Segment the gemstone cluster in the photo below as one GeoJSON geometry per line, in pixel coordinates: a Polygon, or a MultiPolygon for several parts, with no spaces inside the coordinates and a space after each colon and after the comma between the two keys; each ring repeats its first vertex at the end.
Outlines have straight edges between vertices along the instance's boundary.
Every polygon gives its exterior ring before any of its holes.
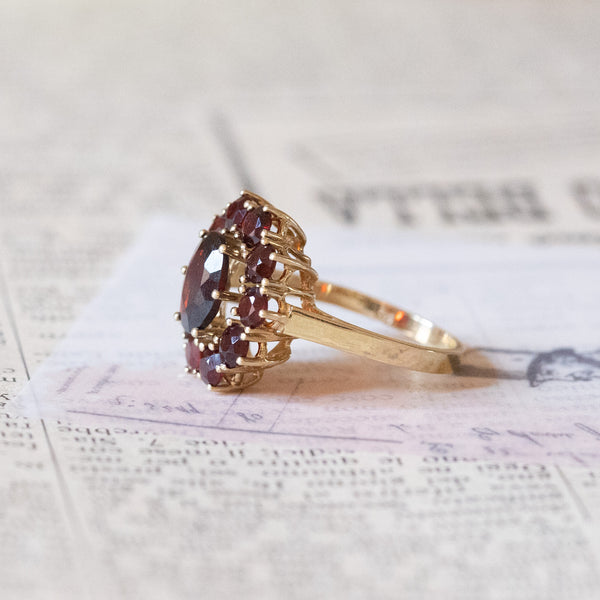
{"type": "MultiPolygon", "coordinates": [[[[186,361],[186,371],[199,377],[212,388],[222,390],[244,387],[260,378],[265,367],[280,363],[288,358],[290,339],[280,334],[277,327],[282,310],[286,306],[287,280],[295,273],[309,267],[301,251],[305,240],[303,232],[289,225],[290,218],[275,209],[260,197],[244,191],[241,196],[215,217],[208,231],[202,231],[200,243],[189,263],[183,270],[185,275],[180,307],[175,316],[182,323],[186,361]],[[267,347],[270,341],[275,343],[275,349],[267,347]]],[[[308,291],[312,285],[309,277],[306,284],[308,291]]]]}

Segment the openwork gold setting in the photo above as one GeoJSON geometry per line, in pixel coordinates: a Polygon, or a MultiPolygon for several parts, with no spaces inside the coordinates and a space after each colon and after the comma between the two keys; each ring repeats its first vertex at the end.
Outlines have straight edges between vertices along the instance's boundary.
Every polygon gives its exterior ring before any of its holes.
{"type": "MultiPolygon", "coordinates": [[[[455,338],[426,319],[352,290],[320,281],[310,259],[304,252],[306,237],[299,225],[290,217],[256,194],[244,190],[237,201],[238,215],[250,213],[259,225],[253,230],[245,222],[231,224],[226,217],[233,207],[230,203],[220,215],[216,215],[211,231],[220,233],[218,252],[226,255],[227,279],[221,289],[213,289],[207,302],[220,302],[218,310],[208,325],[202,329],[195,327],[184,334],[186,353],[195,354],[189,343],[197,348],[198,369],[188,364],[185,371],[205,380],[209,388],[218,391],[238,390],[258,382],[267,368],[279,365],[290,358],[292,339],[301,338],[383,362],[425,372],[450,373],[453,358],[463,352],[463,347],[455,338]],[[401,334],[400,339],[384,336],[347,323],[320,310],[316,301],[328,302],[374,318],[395,328],[401,334]],[[265,260],[274,268],[267,278],[247,277],[249,257],[260,245],[271,249],[265,260]],[[253,313],[252,326],[248,325],[248,296],[243,311],[240,304],[245,295],[259,297],[262,306],[267,301],[269,306],[253,313]],[[239,354],[236,358],[230,342],[234,331],[239,354]],[[263,212],[268,226],[260,227],[263,212]],[[207,377],[207,370],[212,360],[212,371],[207,377]],[[223,356],[227,356],[230,364],[225,364],[223,356]]],[[[202,229],[199,237],[204,241],[211,233],[202,229]]],[[[175,312],[175,320],[181,320],[182,312],[175,312]]],[[[187,274],[188,266],[183,266],[182,273],[187,274]]]]}

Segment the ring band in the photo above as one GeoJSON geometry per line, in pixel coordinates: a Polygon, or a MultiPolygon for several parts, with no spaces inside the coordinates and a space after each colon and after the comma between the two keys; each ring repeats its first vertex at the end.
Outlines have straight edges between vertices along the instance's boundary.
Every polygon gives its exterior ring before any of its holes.
{"type": "Polygon", "coordinates": [[[291,355],[290,344],[295,339],[303,339],[378,361],[418,371],[433,373],[451,373],[453,364],[464,349],[457,339],[425,318],[353,290],[321,281],[304,251],[306,235],[294,220],[259,196],[243,190],[241,196],[215,218],[209,230],[200,231],[201,242],[188,265],[181,269],[185,276],[180,309],[174,316],[183,324],[184,345],[187,361],[186,371],[199,377],[213,390],[226,391],[244,388],[258,381],[265,369],[285,362],[291,355]],[[391,337],[372,332],[329,315],[317,307],[317,301],[329,303],[378,320],[394,328],[400,336],[391,337]]]}
{"type": "Polygon", "coordinates": [[[316,300],[345,308],[380,321],[401,331],[404,339],[394,338],[376,333],[338,319],[319,310],[310,312],[294,307],[283,331],[294,338],[301,338],[373,360],[418,371],[433,373],[452,373],[450,357],[462,353],[461,344],[450,334],[423,317],[398,308],[351,289],[329,283],[319,282],[315,287],[316,300]]]}

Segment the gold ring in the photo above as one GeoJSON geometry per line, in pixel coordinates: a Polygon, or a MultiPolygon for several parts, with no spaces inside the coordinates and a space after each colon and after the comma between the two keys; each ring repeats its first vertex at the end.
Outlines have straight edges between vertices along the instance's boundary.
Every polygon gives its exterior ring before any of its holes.
{"type": "Polygon", "coordinates": [[[300,338],[381,362],[429,373],[451,373],[453,361],[465,350],[457,339],[425,318],[355,291],[321,281],[304,251],[306,236],[298,224],[290,217],[256,194],[243,190],[240,197],[215,218],[209,230],[200,231],[201,241],[189,264],[183,267],[184,280],[180,310],[173,315],[183,326],[184,345],[187,362],[186,371],[202,379],[211,390],[226,391],[244,388],[258,381],[265,370],[289,360],[291,341],[300,338]],[[325,313],[316,306],[317,301],[327,302],[379,320],[397,329],[398,337],[388,337],[351,324],[325,313]]]}

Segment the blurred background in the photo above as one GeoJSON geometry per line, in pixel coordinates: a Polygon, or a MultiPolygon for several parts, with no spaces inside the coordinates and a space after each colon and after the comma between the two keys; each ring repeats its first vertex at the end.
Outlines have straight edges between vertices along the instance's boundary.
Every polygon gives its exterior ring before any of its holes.
{"type": "MultiPolygon", "coordinates": [[[[491,237],[522,237],[539,242],[597,242],[600,223],[600,111],[599,107],[600,9],[591,2],[357,2],[309,1],[301,3],[249,2],[68,1],[7,0],[0,5],[0,216],[2,265],[27,328],[36,331],[43,317],[50,338],[59,337],[145,221],[156,212],[175,212],[202,224],[246,185],[291,213],[310,231],[310,225],[355,225],[491,237]],[[69,292],[52,284],[68,264],[69,292]]],[[[39,359],[48,348],[38,343],[29,350],[39,359]]]]}
{"type": "MultiPolygon", "coordinates": [[[[600,3],[585,1],[360,1],[306,0],[302,2],[145,0],[3,0],[0,4],[0,362],[3,371],[0,406],[17,393],[111,273],[117,261],[152,216],[167,213],[183,216],[201,228],[244,186],[260,194],[296,218],[311,238],[311,229],[347,227],[383,230],[389,235],[524,242],[539,245],[574,244],[597,248],[600,240],[600,3]]],[[[15,598],[80,597],[67,565],[86,545],[71,544],[59,516],[80,504],[103,560],[103,585],[116,584],[126,598],[146,574],[153,597],[197,597],[196,579],[160,572],[168,564],[151,554],[131,552],[122,563],[113,558],[113,549],[141,547],[147,538],[189,528],[177,505],[165,503],[161,480],[118,480],[124,495],[109,496],[102,476],[95,479],[81,468],[78,437],[60,425],[32,425],[45,466],[37,479],[37,462],[11,444],[0,445],[1,505],[11,510],[0,514],[0,560],[10,567],[15,598]],[[142,500],[158,512],[148,512],[148,521],[136,521],[142,500]],[[54,581],[55,597],[35,582],[54,581]],[[123,522],[132,523],[131,538],[121,538],[123,522]]],[[[566,478],[558,510],[554,507],[558,484],[552,480],[547,502],[534,483],[520,496],[543,500],[525,515],[534,544],[532,551],[508,489],[504,506],[514,525],[505,540],[480,557],[471,532],[486,539],[488,523],[502,527],[502,517],[461,514],[461,534],[447,546],[436,547],[437,526],[454,532],[453,512],[440,516],[433,501],[432,520],[420,525],[419,505],[407,526],[408,544],[401,546],[399,582],[408,582],[415,598],[425,589],[443,594],[448,581],[457,581],[457,597],[534,598],[539,580],[558,597],[590,598],[598,583],[596,560],[583,533],[592,518],[572,500],[566,478]],[[502,597],[508,578],[531,553],[530,585],[502,597]],[[463,570],[461,543],[472,553],[471,571],[463,570]],[[576,557],[562,571],[562,552],[576,557]],[[429,530],[431,546],[422,546],[423,531],[429,530]]],[[[183,573],[237,583],[224,559],[204,572],[172,533],[170,565],[187,558],[183,573]]],[[[141,441],[132,437],[122,443],[124,465],[145,464],[141,441]]],[[[488,485],[493,498],[498,481],[511,481],[511,474],[487,481],[476,468],[469,476],[476,491],[488,485]]],[[[388,530],[380,523],[365,535],[386,556],[388,530]]],[[[70,519],[71,539],[84,540],[76,519],[70,519]]],[[[240,518],[236,502],[227,505],[229,524],[240,518]]],[[[360,560],[342,549],[351,573],[360,560]]],[[[270,583],[259,568],[256,589],[270,583]]],[[[419,475],[423,490],[431,481],[429,471],[419,475]]],[[[237,533],[226,530],[222,550],[237,533]]],[[[298,573],[293,560],[281,572],[298,573]]],[[[598,491],[589,483],[590,507],[598,491]]],[[[245,474],[231,486],[246,486],[245,474]]],[[[585,484],[599,480],[591,471],[585,484]]],[[[314,567],[306,554],[304,568],[314,567]]]]}
{"type": "Polygon", "coordinates": [[[35,301],[38,312],[50,301],[69,322],[73,306],[85,300],[141,225],[153,212],[176,212],[202,223],[245,186],[265,195],[302,222],[380,224],[400,230],[411,228],[505,235],[523,229],[538,239],[573,239],[596,242],[600,212],[598,169],[600,154],[599,90],[600,10],[591,2],[357,2],[309,1],[301,3],[247,2],[68,1],[7,0],[0,5],[0,218],[3,266],[12,281],[33,276],[37,281],[53,270],[53,258],[68,255],[77,291],[72,298],[56,298],[47,290],[35,301]],[[40,270],[27,256],[43,245],[47,264],[40,270]]]}

